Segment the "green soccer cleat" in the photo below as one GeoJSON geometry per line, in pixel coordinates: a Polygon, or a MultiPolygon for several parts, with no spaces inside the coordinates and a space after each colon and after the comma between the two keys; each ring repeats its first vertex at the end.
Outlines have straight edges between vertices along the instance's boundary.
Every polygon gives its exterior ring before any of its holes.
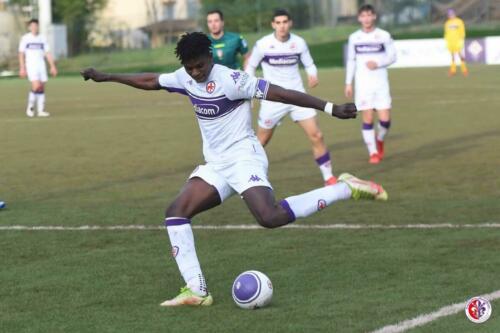
{"type": "Polygon", "coordinates": [[[207,296],[200,296],[194,293],[189,287],[186,286],[180,289],[180,294],[174,298],[166,301],[160,304],[160,306],[169,307],[180,306],[184,305],[199,306],[209,306],[213,304],[213,299],[210,293],[207,294],[207,296]]]}
{"type": "Polygon", "coordinates": [[[339,176],[338,181],[343,182],[348,185],[352,192],[352,198],[355,200],[364,199],[368,199],[386,201],[388,200],[388,195],[382,186],[370,181],[362,180],[348,173],[344,173],[339,176]]]}

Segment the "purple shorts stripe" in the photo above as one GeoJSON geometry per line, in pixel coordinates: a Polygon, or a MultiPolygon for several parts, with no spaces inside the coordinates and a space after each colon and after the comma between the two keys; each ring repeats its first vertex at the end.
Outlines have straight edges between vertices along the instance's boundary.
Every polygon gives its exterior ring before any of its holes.
{"type": "Polygon", "coordinates": [[[326,152],[325,154],[317,158],[316,161],[318,165],[322,165],[328,162],[330,162],[330,156],[329,152],[326,152]]]}
{"type": "Polygon", "coordinates": [[[175,217],[177,218],[166,218],[164,223],[166,227],[171,226],[177,226],[191,223],[190,219],[184,218],[180,218],[175,217]]]}
{"type": "Polygon", "coordinates": [[[373,129],[373,124],[363,123],[362,127],[364,131],[365,130],[369,130],[373,129]]]}
{"type": "Polygon", "coordinates": [[[389,121],[379,121],[380,126],[385,127],[383,128],[389,129],[391,124],[391,123],[390,119],[389,121]]]}
{"type": "Polygon", "coordinates": [[[290,220],[289,223],[294,222],[296,219],[295,213],[294,213],[289,205],[289,203],[285,200],[281,200],[279,203],[287,212],[289,216],[290,220]]]}

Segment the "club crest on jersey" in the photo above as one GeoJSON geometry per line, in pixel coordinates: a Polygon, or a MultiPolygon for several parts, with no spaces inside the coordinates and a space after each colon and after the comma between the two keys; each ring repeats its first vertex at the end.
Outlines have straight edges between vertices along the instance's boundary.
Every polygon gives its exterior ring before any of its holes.
{"type": "Polygon", "coordinates": [[[321,200],[318,200],[317,206],[317,210],[320,211],[324,209],[327,205],[325,200],[323,199],[319,199],[321,200]]]}
{"type": "Polygon", "coordinates": [[[207,83],[206,87],[206,91],[209,93],[213,93],[215,91],[216,85],[214,81],[211,81],[207,83]]]}
{"type": "Polygon", "coordinates": [[[173,246],[171,250],[172,255],[175,259],[178,254],[179,252],[179,247],[177,246],[173,246]]]}
{"type": "Polygon", "coordinates": [[[292,50],[296,48],[296,43],[291,43],[290,48],[291,50],[292,48],[292,50]]]}

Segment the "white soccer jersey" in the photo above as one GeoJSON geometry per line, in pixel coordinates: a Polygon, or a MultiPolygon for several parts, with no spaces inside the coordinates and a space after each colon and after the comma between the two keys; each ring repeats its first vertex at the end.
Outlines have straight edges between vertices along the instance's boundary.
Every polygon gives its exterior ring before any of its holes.
{"type": "Polygon", "coordinates": [[[308,75],[313,76],[317,76],[317,70],[304,39],[294,34],[290,34],[290,38],[284,42],[279,41],[273,33],[263,37],[257,41],[252,51],[246,70],[246,72],[253,76],[257,67],[261,64],[263,71],[264,78],[273,84],[279,85],[288,89],[292,89],[305,92],[299,69],[299,60],[303,64],[308,75]]]}
{"type": "Polygon", "coordinates": [[[370,32],[366,32],[359,30],[350,35],[348,43],[346,71],[346,84],[352,84],[354,77],[356,82],[356,89],[363,87],[363,89],[375,89],[381,86],[388,86],[388,78],[387,67],[396,61],[396,53],[392,38],[388,32],[378,28],[370,32]],[[378,64],[378,68],[374,70],[370,70],[365,64],[369,61],[374,61],[378,64]]]}
{"type": "Polygon", "coordinates": [[[25,54],[26,67],[43,66],[45,67],[45,54],[50,51],[49,45],[44,37],[39,34],[35,35],[28,33],[21,38],[19,46],[19,51],[25,54]]]}
{"type": "Polygon", "coordinates": [[[233,158],[228,151],[232,146],[246,139],[255,140],[255,134],[252,128],[252,122],[250,102],[252,98],[264,99],[270,84],[265,80],[249,76],[247,73],[215,64],[212,69],[206,83],[197,83],[182,67],[173,73],[163,74],[159,76],[159,84],[169,92],[176,92],[188,96],[194,107],[194,111],[198,121],[202,136],[204,157],[207,162],[229,161],[233,158]]]}

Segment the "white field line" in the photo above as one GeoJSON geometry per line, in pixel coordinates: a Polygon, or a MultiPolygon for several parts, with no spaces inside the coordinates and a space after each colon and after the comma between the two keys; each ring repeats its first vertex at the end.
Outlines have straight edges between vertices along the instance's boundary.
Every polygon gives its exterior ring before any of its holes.
{"type": "MultiPolygon", "coordinates": [[[[453,315],[465,311],[466,302],[461,303],[457,303],[446,306],[441,308],[434,312],[429,313],[420,315],[412,319],[406,320],[393,325],[389,325],[372,332],[370,333],[395,333],[404,332],[410,329],[417,327],[422,326],[428,323],[436,320],[443,317],[453,315]]],[[[481,297],[485,298],[491,302],[495,300],[500,298],[500,290],[498,290],[489,294],[481,295],[481,297]]]]}
{"type": "MultiPolygon", "coordinates": [[[[406,224],[402,225],[362,224],[329,224],[321,225],[293,224],[283,227],[289,229],[312,230],[338,229],[343,230],[360,230],[383,229],[477,229],[500,228],[500,223],[464,224],[458,224],[445,223],[441,224],[406,224]]],[[[109,226],[99,225],[67,226],[59,226],[55,225],[49,226],[35,226],[13,225],[0,225],[0,231],[69,231],[120,230],[163,230],[165,226],[143,225],[113,225],[109,226]]],[[[255,224],[241,225],[193,225],[193,229],[204,230],[257,230],[265,228],[255,224]]]]}

